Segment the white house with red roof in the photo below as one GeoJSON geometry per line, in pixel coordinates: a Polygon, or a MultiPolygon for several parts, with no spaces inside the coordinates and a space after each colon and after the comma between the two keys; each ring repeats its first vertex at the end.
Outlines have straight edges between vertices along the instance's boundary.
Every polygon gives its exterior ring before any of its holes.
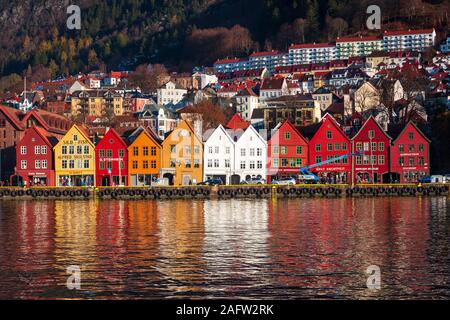
{"type": "Polygon", "coordinates": [[[247,87],[238,92],[235,97],[236,103],[236,110],[245,121],[250,121],[253,113],[253,110],[259,107],[259,97],[252,89],[247,87]]]}

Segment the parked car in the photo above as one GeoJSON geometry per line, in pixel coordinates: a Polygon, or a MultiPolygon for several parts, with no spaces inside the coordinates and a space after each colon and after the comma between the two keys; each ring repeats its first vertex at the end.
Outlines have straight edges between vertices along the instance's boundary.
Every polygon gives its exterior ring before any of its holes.
{"type": "Polygon", "coordinates": [[[222,180],[220,179],[209,179],[205,181],[198,184],[198,185],[215,186],[223,185],[224,184],[222,180]]]}
{"type": "Polygon", "coordinates": [[[274,185],[295,185],[296,183],[296,179],[291,177],[286,177],[288,178],[284,178],[273,180],[272,183],[274,185]]]}
{"type": "Polygon", "coordinates": [[[441,175],[432,175],[434,176],[429,176],[419,179],[419,182],[422,183],[426,184],[433,183],[445,183],[445,177],[441,175]]]}
{"type": "Polygon", "coordinates": [[[266,180],[261,178],[251,178],[251,179],[244,181],[241,182],[241,184],[256,185],[266,184],[266,180]]]}
{"type": "Polygon", "coordinates": [[[450,174],[448,174],[444,176],[445,181],[443,182],[446,183],[450,184],[450,174]]]}

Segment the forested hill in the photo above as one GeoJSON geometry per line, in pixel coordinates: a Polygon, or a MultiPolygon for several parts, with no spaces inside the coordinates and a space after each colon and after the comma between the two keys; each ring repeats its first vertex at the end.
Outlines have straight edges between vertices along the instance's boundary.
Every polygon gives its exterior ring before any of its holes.
{"type": "Polygon", "coordinates": [[[72,31],[66,29],[66,8],[75,1],[63,0],[0,0],[0,60],[1,90],[5,88],[5,82],[16,80],[26,72],[33,78],[62,75],[99,68],[131,68],[138,63],[149,62],[160,62],[179,70],[187,70],[195,65],[210,65],[216,58],[228,56],[243,56],[255,50],[270,49],[286,49],[291,42],[327,41],[340,35],[365,32],[366,7],[372,3],[382,6],[383,28],[437,27],[442,36],[449,27],[450,0],[293,0],[75,0],[82,9],[82,30],[72,31]]]}

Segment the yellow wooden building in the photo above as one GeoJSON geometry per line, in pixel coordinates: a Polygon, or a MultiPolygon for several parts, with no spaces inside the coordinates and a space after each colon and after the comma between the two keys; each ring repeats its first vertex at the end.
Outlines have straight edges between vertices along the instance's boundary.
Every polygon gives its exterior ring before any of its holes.
{"type": "Polygon", "coordinates": [[[89,138],[84,129],[74,124],[70,129],[54,148],[55,166],[56,186],[93,186],[95,183],[95,146],[89,138]]]}
{"type": "Polygon", "coordinates": [[[71,100],[71,111],[72,115],[82,114],[86,116],[93,116],[97,117],[106,116],[113,113],[115,116],[123,115],[124,111],[123,104],[123,95],[112,90],[87,90],[85,91],[77,91],[73,93],[71,100]]]}
{"type": "Polygon", "coordinates": [[[161,177],[168,178],[171,183],[176,186],[195,184],[203,181],[203,146],[201,138],[196,135],[194,130],[186,120],[183,120],[169,135],[162,143],[162,160],[161,177]]]}

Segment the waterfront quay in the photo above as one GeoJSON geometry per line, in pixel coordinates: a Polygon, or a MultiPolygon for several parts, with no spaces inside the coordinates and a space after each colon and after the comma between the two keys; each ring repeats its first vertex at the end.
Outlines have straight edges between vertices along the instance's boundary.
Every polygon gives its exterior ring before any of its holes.
{"type": "Polygon", "coordinates": [[[290,198],[313,197],[327,198],[344,197],[380,197],[384,196],[395,197],[438,196],[449,195],[449,185],[441,184],[415,185],[411,184],[387,184],[383,185],[307,185],[285,186],[264,185],[208,186],[153,187],[149,188],[139,187],[114,187],[92,188],[71,187],[57,188],[40,187],[32,188],[0,188],[0,198],[15,199],[61,199],[65,200],[76,199],[164,199],[221,199],[244,198],[290,198]]]}

